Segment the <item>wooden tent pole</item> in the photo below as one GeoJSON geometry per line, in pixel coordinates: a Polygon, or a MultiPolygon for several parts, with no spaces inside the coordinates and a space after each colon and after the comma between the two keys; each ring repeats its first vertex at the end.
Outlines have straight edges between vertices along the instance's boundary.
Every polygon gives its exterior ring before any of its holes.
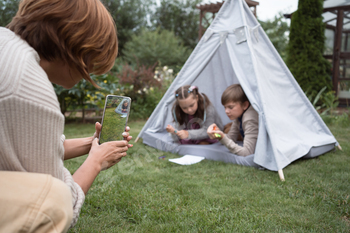
{"type": "Polygon", "coordinates": [[[281,169],[277,171],[279,172],[278,173],[281,181],[285,181],[284,174],[283,175],[283,170],[281,169]]]}
{"type": "Polygon", "coordinates": [[[138,141],[139,137],[137,137],[134,142],[136,143],[138,141]]]}
{"type": "Polygon", "coordinates": [[[339,143],[338,146],[337,146],[339,150],[343,151],[342,150],[342,148],[339,143]]]}

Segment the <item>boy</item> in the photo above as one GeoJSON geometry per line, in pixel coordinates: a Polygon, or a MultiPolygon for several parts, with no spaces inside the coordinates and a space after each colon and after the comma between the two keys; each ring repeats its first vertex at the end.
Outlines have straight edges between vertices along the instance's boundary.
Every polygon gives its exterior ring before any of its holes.
{"type": "Polygon", "coordinates": [[[246,156],[254,153],[258,134],[258,124],[259,120],[258,113],[254,110],[239,83],[230,86],[223,92],[222,96],[221,101],[225,108],[225,112],[230,119],[230,120],[234,120],[228,133],[226,134],[219,130],[217,126],[213,124],[208,128],[207,132],[210,138],[215,139],[219,139],[222,144],[223,144],[233,153],[240,156],[246,156]],[[239,135],[241,135],[243,139],[243,146],[239,146],[236,142],[239,135]]]}

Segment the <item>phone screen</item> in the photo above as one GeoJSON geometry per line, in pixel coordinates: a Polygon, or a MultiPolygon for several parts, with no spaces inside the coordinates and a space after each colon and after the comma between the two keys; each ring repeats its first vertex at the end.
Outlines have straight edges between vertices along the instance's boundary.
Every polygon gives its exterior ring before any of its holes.
{"type": "Polygon", "coordinates": [[[99,142],[101,144],[110,141],[122,140],[125,138],[121,135],[124,132],[127,125],[130,109],[131,99],[128,97],[112,95],[107,95],[106,99],[103,116],[102,121],[102,128],[100,133],[99,142]]]}

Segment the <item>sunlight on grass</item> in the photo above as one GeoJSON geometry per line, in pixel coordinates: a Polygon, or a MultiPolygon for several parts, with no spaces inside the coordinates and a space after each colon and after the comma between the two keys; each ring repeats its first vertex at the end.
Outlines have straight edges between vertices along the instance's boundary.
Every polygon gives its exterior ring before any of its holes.
{"type": "MultiPolygon", "coordinates": [[[[287,182],[281,182],[276,172],[206,160],[190,166],[183,166],[168,162],[168,158],[177,158],[177,155],[163,152],[147,146],[140,142],[134,143],[134,147],[129,149],[128,156],[115,166],[101,173],[96,179],[86,198],[78,223],[70,232],[350,232],[350,192],[349,179],[350,149],[349,142],[350,128],[330,125],[330,129],[343,147],[343,151],[336,150],[314,159],[296,161],[283,170],[287,182]],[[165,155],[165,159],[158,158],[165,155]]],[[[90,136],[94,133],[94,124],[68,124],[65,130],[67,138],[90,136]]],[[[138,121],[127,124],[131,127],[130,133],[135,138],[146,121],[138,121]]],[[[65,165],[73,173],[84,160],[84,157],[66,161],[65,165]]]]}

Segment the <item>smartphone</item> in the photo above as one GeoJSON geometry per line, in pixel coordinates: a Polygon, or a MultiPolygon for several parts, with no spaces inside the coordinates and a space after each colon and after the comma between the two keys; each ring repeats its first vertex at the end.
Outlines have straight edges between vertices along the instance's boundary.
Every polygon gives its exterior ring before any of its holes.
{"type": "Polygon", "coordinates": [[[131,98],[129,97],[113,95],[107,95],[104,108],[102,120],[102,127],[99,138],[99,143],[101,144],[105,142],[112,141],[123,140],[124,138],[122,134],[125,130],[130,112],[131,98]]]}

